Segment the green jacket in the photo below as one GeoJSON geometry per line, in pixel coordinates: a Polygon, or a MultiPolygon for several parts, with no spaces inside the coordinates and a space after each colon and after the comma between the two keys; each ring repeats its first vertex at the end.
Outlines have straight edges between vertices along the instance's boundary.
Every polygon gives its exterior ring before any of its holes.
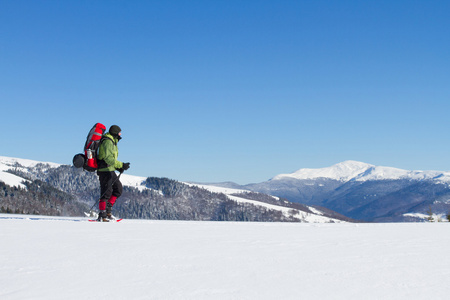
{"type": "Polygon", "coordinates": [[[114,138],[109,132],[104,135],[104,140],[100,145],[98,149],[98,154],[97,159],[105,162],[98,162],[100,163],[99,167],[103,167],[97,170],[100,172],[114,171],[123,167],[123,163],[117,160],[118,156],[118,146],[117,148],[118,139],[114,138]],[[104,163],[106,163],[106,168],[104,163]]]}

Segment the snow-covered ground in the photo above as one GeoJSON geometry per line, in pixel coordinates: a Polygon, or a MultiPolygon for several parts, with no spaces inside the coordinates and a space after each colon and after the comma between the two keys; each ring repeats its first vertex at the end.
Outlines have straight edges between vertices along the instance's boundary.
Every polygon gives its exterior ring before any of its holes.
{"type": "Polygon", "coordinates": [[[0,215],[0,299],[445,299],[449,297],[450,259],[450,237],[448,223],[338,224],[255,223],[123,220],[119,223],[92,223],[80,218],[0,215]]]}

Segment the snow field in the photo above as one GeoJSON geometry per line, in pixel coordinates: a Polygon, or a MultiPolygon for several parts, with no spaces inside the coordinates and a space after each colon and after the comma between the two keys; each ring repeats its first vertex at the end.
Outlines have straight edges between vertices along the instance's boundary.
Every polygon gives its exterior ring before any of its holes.
{"type": "Polygon", "coordinates": [[[215,299],[445,299],[450,292],[448,281],[450,273],[450,240],[448,223],[368,224],[317,224],[204,222],[125,220],[119,223],[92,223],[80,218],[40,218],[33,220],[20,216],[0,215],[0,299],[215,299]]]}

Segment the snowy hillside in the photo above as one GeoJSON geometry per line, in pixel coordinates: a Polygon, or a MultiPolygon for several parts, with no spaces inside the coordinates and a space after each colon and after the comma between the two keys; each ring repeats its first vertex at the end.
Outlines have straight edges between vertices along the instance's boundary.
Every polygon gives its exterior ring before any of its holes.
{"type": "MultiPolygon", "coordinates": [[[[25,188],[25,186],[21,183],[24,179],[20,177],[7,172],[6,171],[10,169],[18,169],[22,171],[27,172],[28,168],[32,168],[38,165],[45,165],[51,168],[56,168],[62,165],[50,162],[43,162],[25,159],[0,156],[0,181],[2,181],[8,185],[13,186],[19,186],[25,188]]],[[[146,189],[146,188],[143,184],[146,178],[144,177],[135,176],[126,174],[121,174],[121,181],[125,187],[126,186],[135,187],[141,190],[146,189]]]]}
{"type": "Polygon", "coordinates": [[[318,209],[309,206],[305,206],[306,210],[307,211],[295,210],[287,206],[282,206],[281,199],[274,196],[269,196],[274,199],[276,204],[262,203],[264,202],[248,199],[242,196],[244,195],[242,194],[250,192],[247,190],[230,188],[206,185],[187,183],[187,184],[198,187],[203,188],[215,193],[221,193],[226,194],[228,198],[239,203],[245,203],[264,207],[268,209],[273,210],[280,211],[283,215],[287,216],[291,216],[295,218],[304,222],[311,223],[326,223],[331,222],[340,223],[345,221],[331,217],[326,215],[326,213],[318,209]],[[295,211],[295,214],[292,212],[295,211]]]}
{"type": "Polygon", "coordinates": [[[377,166],[361,162],[353,161],[346,161],[329,167],[316,169],[302,169],[290,174],[281,174],[276,176],[271,180],[280,180],[292,178],[301,180],[323,178],[344,181],[348,181],[353,180],[358,181],[381,180],[388,180],[409,179],[416,180],[431,179],[439,177],[450,182],[450,173],[437,171],[410,171],[389,167],[377,166]]]}
{"type": "Polygon", "coordinates": [[[24,168],[34,167],[39,164],[47,164],[51,167],[57,167],[60,165],[55,163],[47,162],[40,162],[26,159],[14,158],[0,156],[0,180],[8,185],[12,186],[16,186],[24,188],[26,187],[21,183],[24,179],[20,177],[7,172],[6,171],[10,169],[18,169],[22,171],[26,169],[24,168]]]}
{"type": "Polygon", "coordinates": [[[1,300],[32,299],[52,300],[69,299],[191,299],[195,300],[210,299],[294,299],[447,299],[449,294],[448,275],[450,270],[448,224],[427,223],[401,224],[323,224],[161,221],[125,220],[120,223],[92,223],[80,218],[52,218],[0,215],[0,296],[1,300]]]}

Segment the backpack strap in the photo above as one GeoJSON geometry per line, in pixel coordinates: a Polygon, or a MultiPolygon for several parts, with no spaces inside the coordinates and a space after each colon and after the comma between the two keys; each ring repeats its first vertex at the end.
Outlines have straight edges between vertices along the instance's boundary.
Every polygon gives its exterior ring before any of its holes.
{"type": "Polygon", "coordinates": [[[100,146],[103,142],[103,141],[108,139],[108,140],[112,141],[114,145],[117,145],[117,143],[115,143],[115,141],[109,137],[104,135],[102,135],[102,136],[99,143],[99,148],[100,146]]]}
{"type": "Polygon", "coordinates": [[[101,139],[100,139],[98,148],[97,149],[97,157],[98,169],[108,168],[109,166],[104,160],[98,159],[98,152],[102,143],[106,140],[111,140],[114,145],[118,145],[114,142],[114,140],[107,136],[103,135],[102,135],[101,139]]]}

